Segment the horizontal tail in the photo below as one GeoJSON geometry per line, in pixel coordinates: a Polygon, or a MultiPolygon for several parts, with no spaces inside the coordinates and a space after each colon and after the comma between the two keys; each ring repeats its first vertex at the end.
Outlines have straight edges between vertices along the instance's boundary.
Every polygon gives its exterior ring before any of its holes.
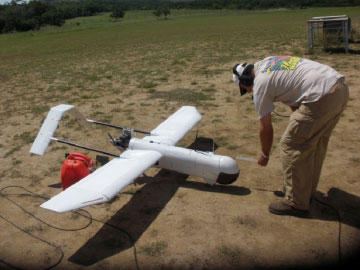
{"type": "Polygon", "coordinates": [[[58,124],[62,117],[65,112],[70,110],[74,108],[74,106],[72,105],[62,104],[51,108],[45,120],[42,125],[40,130],[30,150],[30,153],[36,154],[42,156],[45,152],[58,126],[58,124]]]}

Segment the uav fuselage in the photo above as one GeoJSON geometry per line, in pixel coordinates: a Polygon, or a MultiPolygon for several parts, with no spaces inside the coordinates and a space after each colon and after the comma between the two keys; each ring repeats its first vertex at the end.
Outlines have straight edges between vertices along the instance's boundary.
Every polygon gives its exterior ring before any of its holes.
{"type": "Polygon", "coordinates": [[[235,160],[227,156],[218,155],[211,152],[206,152],[159,143],[154,141],[147,141],[140,139],[132,138],[129,143],[128,149],[135,150],[153,150],[161,153],[162,155],[161,159],[155,164],[158,167],[176,171],[180,173],[202,177],[204,178],[207,183],[212,185],[216,183],[225,184],[230,184],[236,180],[239,174],[239,169],[235,160]]]}

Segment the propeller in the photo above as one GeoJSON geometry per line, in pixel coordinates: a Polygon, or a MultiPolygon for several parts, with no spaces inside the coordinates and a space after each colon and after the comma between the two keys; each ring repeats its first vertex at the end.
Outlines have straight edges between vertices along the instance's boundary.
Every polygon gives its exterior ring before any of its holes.
{"type": "Polygon", "coordinates": [[[116,142],[114,138],[112,137],[110,133],[107,133],[110,139],[110,140],[114,146],[116,146],[116,142]]]}
{"type": "Polygon", "coordinates": [[[257,163],[257,160],[253,158],[249,157],[238,156],[235,158],[239,160],[246,161],[256,163],[257,163]]]}
{"type": "MultiPolygon", "coordinates": [[[[115,125],[102,122],[90,119],[86,119],[87,122],[92,123],[99,125],[106,126],[108,127],[124,130],[129,128],[127,128],[115,125]]],[[[150,132],[141,130],[133,129],[131,129],[135,132],[144,134],[149,135],[153,135],[150,132]]]]}

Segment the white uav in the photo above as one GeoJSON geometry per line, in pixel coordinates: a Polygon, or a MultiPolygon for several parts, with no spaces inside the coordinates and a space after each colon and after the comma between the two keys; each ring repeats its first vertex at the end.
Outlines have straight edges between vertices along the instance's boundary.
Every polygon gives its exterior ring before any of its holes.
{"type": "MultiPolygon", "coordinates": [[[[115,196],[125,187],[130,184],[150,167],[155,166],[185,174],[203,177],[207,183],[213,185],[217,182],[221,184],[229,184],[235,181],[239,174],[239,169],[235,160],[227,156],[218,155],[213,153],[184,148],[174,146],[178,141],[202,119],[201,115],[194,106],[183,106],[158,126],[150,132],[137,131],[148,135],[139,140],[134,135],[136,131],[117,127],[123,129],[123,135],[118,139],[110,138],[114,145],[118,148],[123,149],[128,148],[122,154],[118,155],[106,164],[55,196],[41,205],[41,207],[58,212],[65,212],[91,205],[107,202],[115,196]]],[[[62,104],[51,108],[31,148],[30,153],[43,156],[51,140],[80,147],[76,144],[64,141],[53,137],[59,122],[65,112],[70,110],[75,111],[73,105],[62,104]]],[[[94,123],[112,127],[116,126],[86,119],[87,123],[94,123]]],[[[109,153],[85,147],[83,148],[107,154],[109,153]]]]}

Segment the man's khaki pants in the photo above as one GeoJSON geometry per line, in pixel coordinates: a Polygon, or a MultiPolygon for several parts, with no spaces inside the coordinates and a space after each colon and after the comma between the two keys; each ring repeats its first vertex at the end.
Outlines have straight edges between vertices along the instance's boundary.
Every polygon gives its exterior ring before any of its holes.
{"type": "Polygon", "coordinates": [[[315,192],[318,184],[322,166],[326,153],[327,147],[331,133],[340,118],[341,114],[345,108],[349,94],[348,88],[342,77],[331,89],[329,93],[316,102],[303,104],[291,115],[288,126],[283,135],[280,142],[283,168],[285,192],[285,197],[288,203],[298,209],[309,210],[310,199],[315,192]]]}

